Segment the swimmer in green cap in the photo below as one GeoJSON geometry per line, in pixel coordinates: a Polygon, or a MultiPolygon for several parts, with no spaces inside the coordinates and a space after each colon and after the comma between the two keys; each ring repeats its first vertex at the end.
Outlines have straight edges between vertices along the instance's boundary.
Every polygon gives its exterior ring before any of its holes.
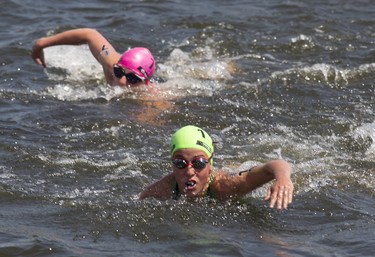
{"type": "Polygon", "coordinates": [[[147,187],[140,195],[140,199],[151,197],[159,199],[178,198],[183,195],[189,198],[193,198],[207,196],[221,200],[234,199],[242,197],[253,190],[274,179],[274,181],[268,190],[266,195],[265,200],[270,201],[270,208],[286,209],[292,201],[293,193],[293,184],[291,180],[291,176],[292,168],[285,160],[273,160],[261,165],[253,167],[251,169],[233,174],[222,171],[214,171],[213,166],[213,158],[214,148],[212,138],[202,129],[198,127],[189,125],[181,128],[172,136],[171,145],[172,166],[173,172],[160,180],[147,187]]]}

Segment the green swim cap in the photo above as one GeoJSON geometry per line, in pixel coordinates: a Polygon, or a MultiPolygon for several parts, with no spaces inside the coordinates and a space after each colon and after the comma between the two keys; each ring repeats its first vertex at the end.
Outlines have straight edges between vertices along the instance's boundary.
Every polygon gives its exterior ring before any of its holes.
{"type": "MultiPolygon", "coordinates": [[[[184,127],[183,127],[176,131],[172,138],[171,143],[171,155],[173,156],[177,150],[182,149],[191,148],[201,150],[206,153],[208,157],[211,157],[214,151],[213,142],[211,137],[202,129],[195,126],[189,125],[184,127]]],[[[211,166],[213,161],[211,158],[211,166]]]]}

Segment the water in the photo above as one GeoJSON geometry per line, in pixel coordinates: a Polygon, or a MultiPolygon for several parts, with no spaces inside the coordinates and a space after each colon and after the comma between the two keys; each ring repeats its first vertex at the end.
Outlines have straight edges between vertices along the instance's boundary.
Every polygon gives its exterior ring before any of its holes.
{"type": "Polygon", "coordinates": [[[375,33],[374,6],[371,0],[353,1],[336,0],[324,1],[157,1],[110,1],[96,0],[52,3],[43,0],[25,1],[1,1],[0,46],[1,65],[0,104],[1,135],[0,154],[0,256],[373,256],[375,221],[374,189],[375,181],[375,75],[375,33]],[[197,203],[179,202],[137,201],[136,196],[146,185],[169,173],[168,150],[169,138],[175,130],[186,124],[194,124],[205,128],[217,141],[215,165],[228,170],[249,167],[254,164],[281,157],[293,163],[296,192],[293,203],[288,211],[281,212],[269,209],[262,200],[266,186],[239,202],[219,203],[205,199],[197,203]],[[100,70],[85,46],[50,48],[46,50],[47,71],[36,65],[30,57],[30,51],[34,40],[45,35],[77,27],[97,28],[121,52],[130,47],[140,45],[150,48],[157,60],[158,66],[156,74],[163,96],[156,100],[144,92],[132,93],[120,88],[105,86],[100,70]]]}

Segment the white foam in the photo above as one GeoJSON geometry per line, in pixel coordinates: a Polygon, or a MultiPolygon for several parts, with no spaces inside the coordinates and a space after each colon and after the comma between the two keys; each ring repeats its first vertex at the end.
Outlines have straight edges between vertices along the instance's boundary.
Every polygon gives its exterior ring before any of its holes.
{"type": "Polygon", "coordinates": [[[304,41],[313,42],[313,38],[311,36],[307,36],[307,35],[302,34],[296,37],[291,38],[291,42],[294,43],[301,42],[299,41],[304,41]]]}
{"type": "Polygon", "coordinates": [[[363,124],[355,129],[353,132],[353,136],[356,138],[365,139],[369,140],[372,142],[365,153],[368,158],[373,160],[375,157],[375,122],[371,123],[367,123],[363,124]]]}
{"type": "Polygon", "coordinates": [[[186,53],[179,49],[174,49],[165,63],[158,64],[158,74],[167,78],[188,78],[190,77],[204,79],[213,79],[217,80],[222,79],[230,79],[231,77],[228,68],[229,63],[224,60],[220,60],[214,57],[212,50],[208,47],[198,48],[193,52],[191,53],[186,53]]]}
{"type": "Polygon", "coordinates": [[[91,87],[84,86],[80,85],[66,84],[58,84],[53,86],[47,87],[46,91],[40,94],[47,96],[51,96],[63,101],[75,101],[93,99],[104,99],[108,101],[115,98],[122,96],[124,93],[129,92],[129,89],[120,87],[119,86],[111,87],[104,85],[98,85],[91,87]]]}
{"type": "Polygon", "coordinates": [[[63,81],[63,83],[59,83],[48,87],[40,94],[47,96],[51,96],[64,101],[75,101],[91,99],[105,99],[107,101],[120,96],[129,91],[127,88],[118,87],[111,87],[106,84],[101,66],[92,55],[87,45],[72,46],[68,45],[62,45],[58,46],[55,46],[44,49],[46,62],[48,67],[45,71],[47,75],[51,80],[58,81],[63,81]]]}
{"type": "MultiPolygon", "coordinates": [[[[323,84],[338,86],[345,86],[349,84],[351,80],[361,76],[365,73],[370,73],[375,71],[375,63],[365,64],[358,67],[349,69],[342,69],[330,64],[322,63],[318,63],[310,66],[304,66],[301,64],[295,67],[281,71],[277,71],[273,72],[270,76],[271,79],[281,79],[293,77],[303,79],[307,82],[315,82],[323,84]]],[[[269,78],[267,78],[260,80],[261,84],[265,83],[269,83],[269,78]]]]}
{"type": "Polygon", "coordinates": [[[63,77],[51,72],[47,73],[51,79],[66,79],[74,81],[80,81],[89,79],[91,80],[93,79],[100,80],[104,77],[102,69],[99,63],[95,59],[92,55],[87,45],[69,46],[71,45],[61,45],[45,48],[44,50],[47,67],[51,67],[55,68],[62,69],[66,72],[63,77]]]}
{"type": "MultiPolygon", "coordinates": [[[[90,197],[95,196],[95,197],[99,195],[104,194],[109,192],[109,190],[94,190],[89,188],[81,189],[75,189],[69,192],[62,193],[58,193],[54,196],[58,198],[75,199],[83,197],[90,197]]],[[[64,204],[64,202],[65,201],[61,200],[60,205],[64,204]]]]}
{"type": "Polygon", "coordinates": [[[0,166],[0,171],[1,171],[0,175],[0,179],[6,179],[4,180],[8,179],[15,178],[15,175],[11,173],[8,169],[8,167],[4,166],[0,166]]]}
{"type": "Polygon", "coordinates": [[[231,79],[230,68],[230,60],[218,59],[214,56],[213,50],[206,46],[203,48],[198,48],[189,53],[183,52],[180,48],[175,48],[164,63],[158,63],[157,75],[163,77],[167,80],[162,86],[171,96],[175,96],[210,95],[214,94],[218,89],[224,87],[225,80],[231,79]]]}

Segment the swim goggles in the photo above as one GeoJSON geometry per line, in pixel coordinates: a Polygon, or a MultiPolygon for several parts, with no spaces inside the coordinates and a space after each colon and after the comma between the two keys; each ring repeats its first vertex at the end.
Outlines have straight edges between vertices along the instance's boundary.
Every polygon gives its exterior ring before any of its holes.
{"type": "Polygon", "coordinates": [[[125,73],[124,69],[120,66],[116,64],[114,64],[113,67],[113,71],[115,76],[120,79],[124,76],[126,77],[128,83],[131,84],[136,84],[143,81],[143,80],[135,75],[136,74],[130,73],[125,73]]]}
{"type": "Polygon", "coordinates": [[[209,162],[212,157],[212,156],[208,159],[201,157],[192,160],[192,162],[190,163],[183,159],[176,159],[172,160],[172,162],[176,168],[180,169],[184,169],[188,167],[192,167],[197,170],[199,170],[204,169],[209,162]]]}

